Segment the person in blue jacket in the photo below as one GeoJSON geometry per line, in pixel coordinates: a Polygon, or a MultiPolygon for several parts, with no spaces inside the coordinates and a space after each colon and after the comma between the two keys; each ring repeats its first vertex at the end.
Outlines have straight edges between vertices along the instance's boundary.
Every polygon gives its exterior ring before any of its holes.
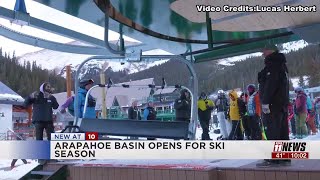
{"type": "MultiPolygon", "coordinates": [[[[157,113],[155,109],[154,110],[154,105],[152,101],[149,101],[146,108],[144,109],[143,116],[143,120],[156,120],[156,117],[157,113]]],[[[148,138],[146,139],[148,140],[157,140],[154,138],[150,137],[148,138]]]]}
{"type": "Polygon", "coordinates": [[[307,95],[307,108],[308,112],[312,110],[313,108],[312,102],[310,97],[311,96],[307,95]]]}
{"type": "Polygon", "coordinates": [[[74,107],[77,111],[78,109],[78,117],[81,118],[96,118],[95,105],[96,107],[96,100],[90,95],[89,94],[88,101],[86,111],[83,117],[83,113],[84,109],[86,95],[88,91],[93,85],[94,81],[91,79],[85,79],[80,81],[80,86],[78,90],[78,105],[74,107]]]}
{"type": "Polygon", "coordinates": [[[152,102],[150,101],[149,101],[147,106],[144,110],[143,116],[143,120],[156,120],[156,116],[157,112],[155,110],[152,102]]]}

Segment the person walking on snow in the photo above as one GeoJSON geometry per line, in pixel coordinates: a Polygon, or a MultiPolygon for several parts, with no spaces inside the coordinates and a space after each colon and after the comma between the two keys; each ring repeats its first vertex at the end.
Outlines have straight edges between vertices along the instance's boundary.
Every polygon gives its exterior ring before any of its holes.
{"type": "Polygon", "coordinates": [[[218,122],[219,122],[222,136],[222,140],[224,140],[228,139],[228,137],[231,131],[231,124],[229,120],[227,118],[227,112],[229,108],[229,106],[228,101],[225,94],[223,90],[219,90],[218,93],[218,97],[216,101],[215,100],[215,105],[217,110],[217,114],[218,122]]]}

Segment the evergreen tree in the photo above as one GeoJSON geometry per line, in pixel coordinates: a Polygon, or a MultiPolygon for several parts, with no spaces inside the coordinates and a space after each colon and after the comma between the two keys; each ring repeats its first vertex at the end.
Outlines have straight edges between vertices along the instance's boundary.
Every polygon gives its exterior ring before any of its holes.
{"type": "Polygon", "coordinates": [[[301,76],[299,77],[298,86],[304,88],[305,88],[305,84],[303,76],[301,76]]]}

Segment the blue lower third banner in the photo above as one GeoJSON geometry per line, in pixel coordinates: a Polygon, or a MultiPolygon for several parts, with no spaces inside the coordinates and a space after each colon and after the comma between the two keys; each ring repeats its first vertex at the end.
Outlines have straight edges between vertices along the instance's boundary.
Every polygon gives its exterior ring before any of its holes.
{"type": "Polygon", "coordinates": [[[43,141],[30,140],[26,141],[0,141],[0,159],[50,159],[50,141],[43,141]]]}

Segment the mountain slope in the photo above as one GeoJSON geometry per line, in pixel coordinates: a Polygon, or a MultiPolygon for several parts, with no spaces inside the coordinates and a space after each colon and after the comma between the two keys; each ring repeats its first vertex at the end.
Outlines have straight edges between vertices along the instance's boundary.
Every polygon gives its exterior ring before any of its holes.
{"type": "MultiPolygon", "coordinates": [[[[72,64],[74,70],[76,70],[81,63],[86,59],[90,57],[91,55],[76,54],[59,52],[50,50],[43,49],[45,50],[35,51],[37,52],[28,53],[22,56],[18,57],[18,61],[22,64],[25,62],[29,62],[31,63],[35,61],[37,65],[43,68],[43,69],[54,70],[59,73],[66,65],[72,64]]],[[[151,67],[155,65],[163,63],[167,61],[160,61],[152,63],[143,62],[139,63],[127,63],[121,64],[119,59],[119,62],[109,61],[109,67],[111,67],[113,71],[120,71],[125,70],[129,74],[136,72],[138,72],[151,67]]],[[[86,73],[91,70],[100,70],[102,66],[106,61],[92,60],[86,64],[82,72],[82,76],[86,73]]],[[[68,44],[74,45],[87,46],[89,45],[78,41],[73,42],[68,44]]],[[[65,73],[60,75],[65,76],[65,73]]]]}

